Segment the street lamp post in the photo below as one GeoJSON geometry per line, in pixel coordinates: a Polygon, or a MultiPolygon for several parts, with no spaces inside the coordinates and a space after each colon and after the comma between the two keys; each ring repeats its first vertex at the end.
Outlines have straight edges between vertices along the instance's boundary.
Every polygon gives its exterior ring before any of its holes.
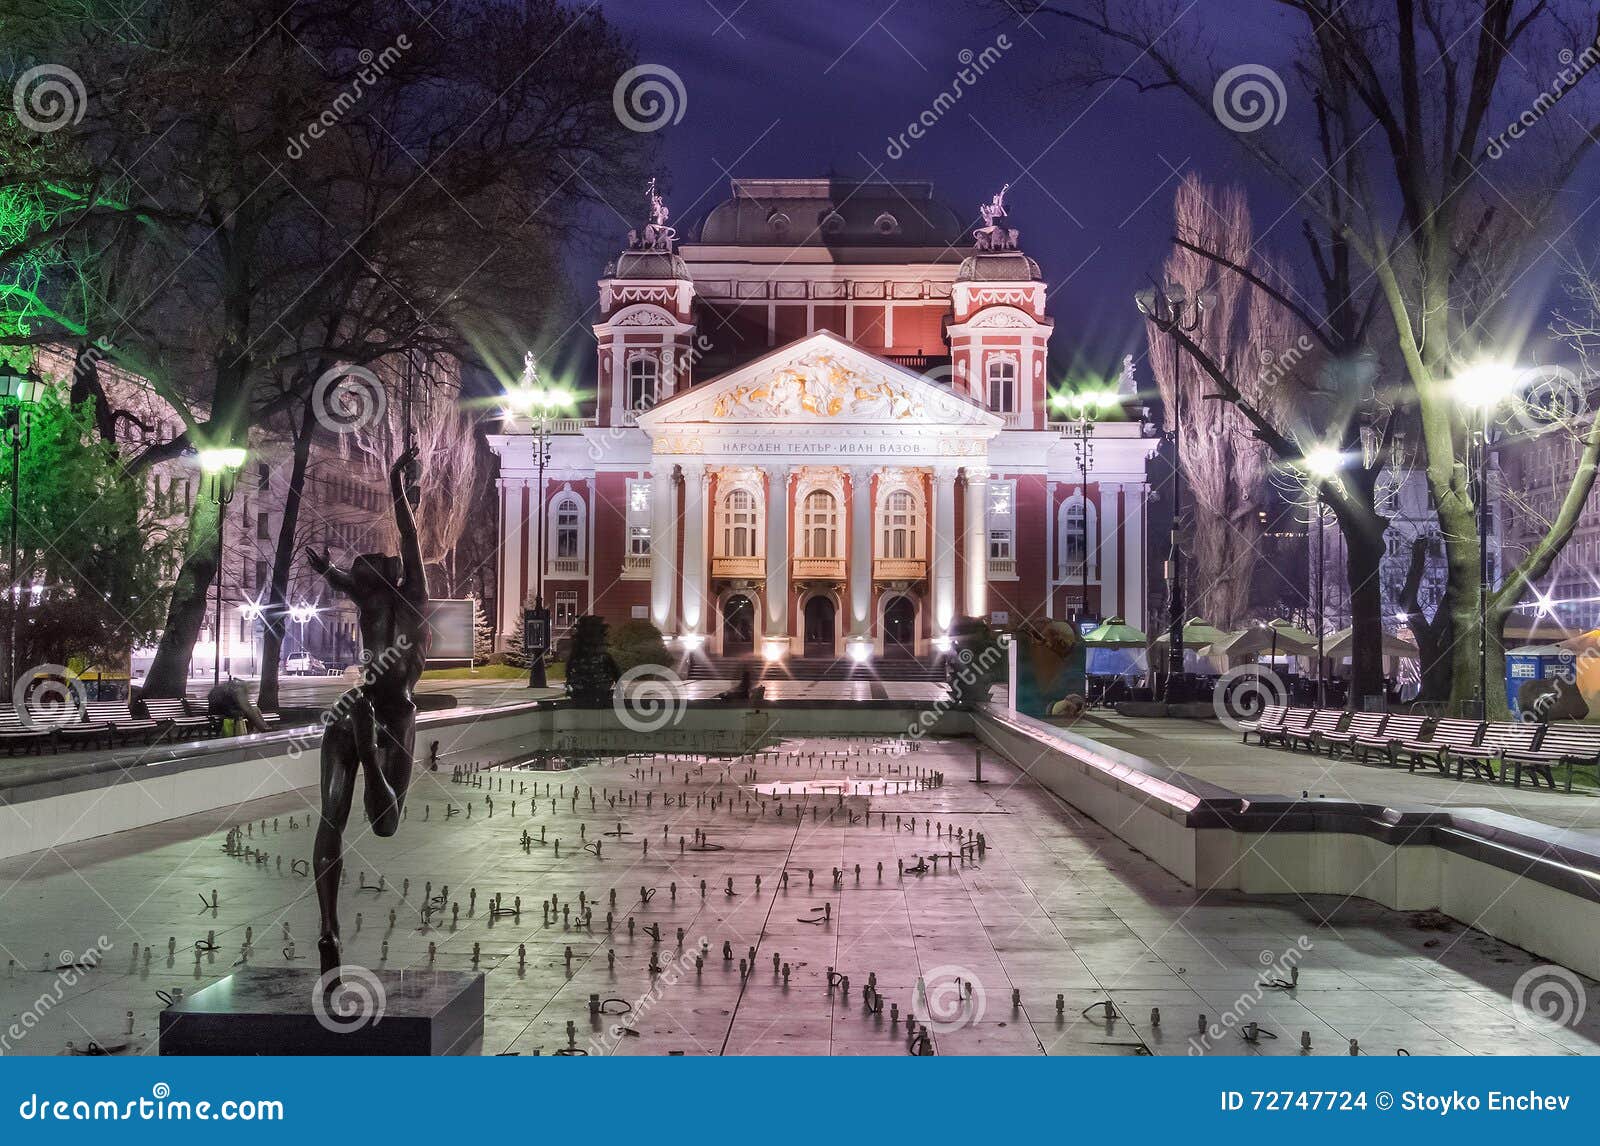
{"type": "Polygon", "coordinates": [[[1095,617],[1088,605],[1090,575],[1089,557],[1090,545],[1087,489],[1093,461],[1093,438],[1096,427],[1096,411],[1113,402],[1117,396],[1089,389],[1073,394],[1059,393],[1051,396],[1050,403],[1054,410],[1071,414],[1062,431],[1062,439],[1072,441],[1081,479],[1080,494],[1083,505],[1083,540],[1080,569],[1081,579],[1081,598],[1080,609],[1074,619],[1080,626],[1095,617]]]}
{"type": "Polygon", "coordinates": [[[226,507],[231,502],[236,491],[232,476],[245,464],[246,452],[242,447],[204,448],[198,453],[202,470],[211,480],[210,496],[218,508],[215,575],[216,597],[213,643],[214,647],[213,687],[220,683],[220,657],[225,569],[224,562],[224,547],[226,507]]]}
{"type": "Polygon", "coordinates": [[[1325,565],[1326,561],[1324,520],[1326,509],[1324,490],[1326,483],[1337,481],[1344,464],[1344,456],[1337,450],[1329,446],[1317,446],[1303,456],[1301,464],[1314,481],[1316,514],[1315,523],[1317,552],[1315,613],[1317,633],[1317,708],[1325,708],[1325,565]]]}
{"type": "Polygon", "coordinates": [[[1487,668],[1489,639],[1487,602],[1492,586],[1491,566],[1488,549],[1489,515],[1489,460],[1494,409],[1517,389],[1520,379],[1515,368],[1502,363],[1486,362],[1464,371],[1454,379],[1453,386],[1457,400],[1476,413],[1476,425],[1470,424],[1468,470],[1473,476],[1470,490],[1474,505],[1479,549],[1478,645],[1479,667],[1477,687],[1478,715],[1486,718],[1488,709],[1487,668]]]}
{"type": "Polygon", "coordinates": [[[530,661],[528,688],[547,688],[545,659],[550,647],[550,615],[542,596],[546,538],[545,471],[551,460],[550,440],[552,415],[573,406],[572,393],[560,385],[547,387],[540,384],[535,356],[530,350],[525,357],[524,369],[518,386],[507,391],[504,399],[509,414],[526,416],[532,419],[538,492],[535,567],[535,606],[523,614],[524,645],[530,661]]]}
{"type": "MultiPolygon", "coordinates": [[[[1184,601],[1182,552],[1180,526],[1182,506],[1181,436],[1183,411],[1183,391],[1180,376],[1174,376],[1173,384],[1172,430],[1163,436],[1172,443],[1173,493],[1168,565],[1168,615],[1169,647],[1165,699],[1170,702],[1180,699],[1184,671],[1183,652],[1184,601]]],[[[1178,335],[1197,332],[1206,309],[1214,304],[1216,294],[1208,288],[1191,294],[1179,283],[1169,280],[1159,289],[1149,288],[1136,293],[1135,300],[1138,309],[1151,323],[1178,343],[1178,335]]]]}
{"type": "Polygon", "coordinates": [[[9,541],[7,572],[11,582],[8,592],[7,621],[8,629],[6,669],[7,696],[14,690],[16,682],[16,661],[17,619],[21,581],[18,572],[18,535],[21,453],[28,448],[31,437],[31,419],[26,411],[38,398],[41,381],[30,373],[6,373],[0,380],[0,400],[4,401],[4,431],[11,458],[9,541]]]}
{"type": "Polygon", "coordinates": [[[299,634],[298,651],[302,654],[308,654],[305,636],[305,626],[316,614],[318,610],[315,606],[308,603],[299,603],[292,606],[289,611],[290,619],[299,625],[299,634]]]}

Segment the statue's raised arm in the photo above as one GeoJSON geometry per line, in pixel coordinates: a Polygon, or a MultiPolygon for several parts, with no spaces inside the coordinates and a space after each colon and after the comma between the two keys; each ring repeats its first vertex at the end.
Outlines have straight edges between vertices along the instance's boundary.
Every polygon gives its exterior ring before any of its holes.
{"type": "Polygon", "coordinates": [[[407,467],[418,458],[418,449],[414,446],[407,449],[390,467],[389,478],[395,515],[400,541],[402,564],[401,592],[410,601],[419,605],[428,599],[425,569],[421,555],[420,544],[412,509],[405,488],[405,475],[407,467]]]}

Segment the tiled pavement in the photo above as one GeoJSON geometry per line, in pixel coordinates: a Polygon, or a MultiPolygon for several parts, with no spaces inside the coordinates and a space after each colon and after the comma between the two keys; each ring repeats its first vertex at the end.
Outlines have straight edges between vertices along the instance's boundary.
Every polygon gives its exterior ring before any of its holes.
{"type": "MultiPolygon", "coordinates": [[[[1331,897],[1200,896],[997,761],[986,760],[987,786],[973,786],[971,742],[928,743],[907,755],[858,754],[862,741],[787,741],[777,757],[731,763],[657,760],[662,775],[638,774],[638,759],[554,773],[482,773],[482,787],[452,784],[447,773],[420,775],[400,834],[382,841],[353,828],[345,906],[347,959],[390,968],[441,966],[487,971],[486,1053],[554,1053],[574,1022],[578,1047],[615,1054],[904,1054],[905,1014],[931,1020],[938,1054],[1189,1054],[1299,1054],[1302,1030],[1316,1054],[1346,1054],[1352,1037],[1365,1053],[1592,1053],[1600,1036],[1600,1018],[1556,1027],[1523,1014],[1510,997],[1518,980],[1539,964],[1527,954],[1451,923],[1331,897]],[[745,776],[760,782],[848,777],[903,779],[921,769],[945,772],[943,787],[864,797],[754,797],[745,776]],[[953,849],[943,831],[983,832],[985,857],[903,876],[898,867],[953,849]],[[587,1012],[591,992],[633,1008],[630,1034],[612,1035],[587,1012]],[[421,887],[430,882],[462,910],[420,932],[421,887]],[[553,894],[576,914],[580,892],[594,910],[592,931],[569,916],[544,926],[539,905],[553,894]],[[492,894],[523,900],[519,919],[485,917],[492,894]],[[678,962],[678,928],[687,954],[702,937],[709,943],[703,970],[678,962]],[[873,972],[886,1003],[880,1016],[866,1011],[861,989],[873,972]],[[1260,987],[1298,959],[1298,988],[1260,987]],[[1237,1027],[1252,1019],[1278,1038],[1244,1043],[1237,1027]],[[1191,1043],[1203,1013],[1220,1037],[1191,1043]],[[827,984],[829,966],[850,977],[848,994],[827,984]],[[754,972],[741,980],[737,960],[755,946],[754,972]],[[613,933],[603,918],[613,887],[618,897],[613,933]],[[691,851],[697,827],[717,850],[691,851]],[[1120,1017],[1106,1023],[1098,1006],[1109,998],[1120,1017]],[[648,973],[652,951],[670,974],[648,973]],[[523,850],[521,833],[549,841],[523,850]],[[787,986],[771,961],[791,967],[787,986]],[[603,859],[581,848],[599,839],[603,859]]],[[[251,926],[256,965],[287,962],[286,923],[300,964],[314,956],[315,906],[310,881],[292,869],[310,851],[309,790],[257,803],[228,818],[190,818],[0,864],[0,947],[14,965],[0,984],[1,1027],[32,1019],[8,1053],[61,1054],[69,1039],[153,1054],[160,991],[193,990],[228,973],[251,926]],[[63,987],[57,952],[84,952],[103,934],[112,945],[103,965],[63,987]],[[224,828],[249,815],[261,865],[223,853],[224,828]],[[210,932],[218,951],[193,953],[210,932]]]]}

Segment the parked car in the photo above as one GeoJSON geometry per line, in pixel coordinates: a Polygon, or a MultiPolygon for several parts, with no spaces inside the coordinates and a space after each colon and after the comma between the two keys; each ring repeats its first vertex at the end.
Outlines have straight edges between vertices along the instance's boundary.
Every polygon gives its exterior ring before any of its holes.
{"type": "Polygon", "coordinates": [[[285,660],[284,672],[289,675],[326,675],[328,671],[325,663],[305,652],[297,652],[292,654],[285,660]]]}

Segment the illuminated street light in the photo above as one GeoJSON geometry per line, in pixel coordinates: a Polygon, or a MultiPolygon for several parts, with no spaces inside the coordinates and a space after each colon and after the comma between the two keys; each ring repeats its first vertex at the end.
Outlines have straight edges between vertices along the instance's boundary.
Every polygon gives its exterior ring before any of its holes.
{"type": "Polygon", "coordinates": [[[1469,368],[1457,375],[1450,385],[1456,400],[1463,405],[1487,412],[1515,393],[1519,386],[1520,372],[1510,365],[1494,362],[1484,362],[1469,368]]]}
{"type": "Polygon", "coordinates": [[[211,478],[211,499],[218,508],[215,581],[216,585],[216,598],[213,639],[213,688],[220,682],[220,658],[225,571],[224,549],[226,507],[233,499],[235,488],[232,477],[246,463],[247,451],[241,447],[208,447],[198,450],[198,459],[201,470],[211,478]]]}
{"type": "Polygon", "coordinates": [[[545,470],[551,459],[549,438],[551,432],[549,423],[552,416],[576,406],[577,398],[571,390],[561,385],[545,386],[540,382],[536,357],[530,350],[525,356],[523,371],[517,384],[507,388],[504,398],[506,408],[514,414],[531,417],[534,423],[533,444],[538,472],[538,515],[535,598],[533,610],[524,610],[523,622],[524,646],[529,656],[529,688],[544,688],[547,684],[544,661],[551,644],[549,613],[544,604],[542,590],[545,556],[546,508],[545,470]]]}

